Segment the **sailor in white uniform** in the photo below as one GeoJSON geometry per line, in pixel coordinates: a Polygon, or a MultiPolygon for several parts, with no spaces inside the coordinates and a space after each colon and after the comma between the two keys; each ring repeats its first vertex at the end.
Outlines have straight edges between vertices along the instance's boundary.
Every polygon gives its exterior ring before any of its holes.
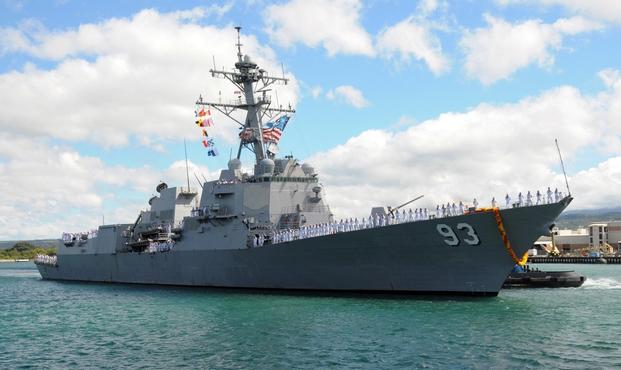
{"type": "Polygon", "coordinates": [[[552,192],[550,188],[551,187],[548,187],[547,192],[547,203],[550,204],[552,203],[552,192]]]}
{"type": "Polygon", "coordinates": [[[477,209],[479,204],[477,200],[476,199],[475,197],[473,200],[473,205],[475,209],[477,209]]]}
{"type": "Polygon", "coordinates": [[[526,205],[528,206],[532,206],[532,196],[530,191],[527,192],[526,201],[526,205]]]}
{"type": "Polygon", "coordinates": [[[437,204],[436,211],[436,218],[440,218],[441,213],[440,208],[439,204],[438,206],[437,204]]]}
{"type": "Polygon", "coordinates": [[[464,205],[462,201],[460,201],[459,204],[459,212],[460,216],[462,214],[464,214],[464,205]]]}
{"type": "Polygon", "coordinates": [[[520,207],[523,206],[523,196],[521,192],[519,192],[518,197],[518,204],[520,207]]]}
{"type": "Polygon", "coordinates": [[[496,199],[495,201],[495,197],[493,197],[491,203],[493,208],[496,208],[497,204],[496,199]]]}
{"type": "Polygon", "coordinates": [[[555,202],[559,202],[560,196],[557,188],[555,188],[554,195],[555,202]]]}
{"type": "Polygon", "coordinates": [[[537,205],[541,204],[542,196],[541,192],[538,190],[537,189],[536,198],[536,205],[537,205]]]}
{"type": "Polygon", "coordinates": [[[506,205],[507,208],[509,208],[511,202],[511,198],[509,194],[507,193],[505,197],[506,205]]]}

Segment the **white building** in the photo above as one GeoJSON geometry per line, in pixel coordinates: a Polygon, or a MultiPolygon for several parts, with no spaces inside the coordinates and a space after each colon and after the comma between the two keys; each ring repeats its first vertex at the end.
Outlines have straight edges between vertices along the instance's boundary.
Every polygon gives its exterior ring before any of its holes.
{"type": "Polygon", "coordinates": [[[554,245],[558,248],[559,252],[564,253],[574,252],[574,251],[583,249],[589,247],[589,234],[587,229],[570,230],[564,229],[566,230],[554,230],[554,245]]]}
{"type": "MultiPolygon", "coordinates": [[[[604,229],[604,237],[607,243],[614,247],[618,251],[621,246],[621,221],[612,221],[607,223],[604,229]]],[[[599,232],[597,236],[599,237],[599,232]]],[[[594,241],[595,243],[595,238],[594,241]]]]}
{"type": "MultiPolygon", "coordinates": [[[[613,221],[609,222],[600,222],[591,224],[585,229],[572,230],[555,228],[553,231],[554,240],[554,244],[561,254],[572,253],[592,248],[599,249],[608,245],[612,246],[615,251],[621,250],[621,221],[613,221]]],[[[551,250],[552,241],[549,236],[542,236],[535,243],[534,247],[538,252],[538,254],[545,254],[545,249],[551,250]]]]}

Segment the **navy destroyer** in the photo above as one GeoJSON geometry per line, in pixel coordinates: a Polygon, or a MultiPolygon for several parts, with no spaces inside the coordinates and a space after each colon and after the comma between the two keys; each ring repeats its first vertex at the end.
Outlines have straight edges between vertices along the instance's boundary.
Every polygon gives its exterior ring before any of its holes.
{"type": "Polygon", "coordinates": [[[211,76],[226,78],[243,94],[232,103],[197,101],[197,105],[217,110],[234,119],[240,126],[240,142],[236,158],[232,158],[217,180],[201,182],[200,187],[169,187],[163,182],[156,187],[158,195],[150,199],[148,210],[140,212],[134,223],[103,225],[88,233],[64,235],[56,258],[45,257],[35,260],[42,279],[98,282],[152,284],[257,289],[278,289],[311,291],[489,295],[496,296],[512,268],[540,235],[546,234],[553,222],[573,199],[569,196],[534,205],[515,204],[501,209],[472,207],[456,211],[455,206],[434,213],[424,210],[406,213],[404,209],[378,207],[362,220],[336,221],[325,199],[325,192],[312,165],[300,162],[291,156],[277,157],[277,145],[264,134],[267,126],[274,128],[276,122],[285,122],[295,109],[273,105],[268,93],[275,85],[288,83],[286,77],[273,77],[242,53],[238,27],[237,60],[232,71],[211,69],[211,76]],[[247,174],[242,168],[241,156],[243,149],[254,153],[253,172],[247,174]],[[236,120],[232,114],[236,110],[245,110],[245,120],[236,120]]]}

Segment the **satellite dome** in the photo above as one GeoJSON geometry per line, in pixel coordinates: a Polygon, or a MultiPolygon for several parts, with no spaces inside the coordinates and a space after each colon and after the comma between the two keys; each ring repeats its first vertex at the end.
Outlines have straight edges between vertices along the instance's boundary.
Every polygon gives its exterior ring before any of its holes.
{"type": "Polygon", "coordinates": [[[273,174],[274,172],[275,164],[273,160],[268,158],[264,158],[266,159],[261,160],[259,164],[261,169],[262,174],[269,175],[273,174]]]}
{"type": "Polygon", "coordinates": [[[245,55],[243,58],[243,63],[253,68],[256,67],[256,63],[254,63],[254,62],[249,55],[245,55]]]}
{"type": "Polygon", "coordinates": [[[156,191],[159,193],[164,190],[168,188],[168,185],[164,182],[160,183],[156,188],[156,191]]]}
{"type": "Polygon", "coordinates": [[[234,159],[229,160],[228,165],[228,169],[231,170],[237,170],[241,169],[241,166],[242,164],[240,160],[236,158],[232,158],[234,159]]]}
{"type": "Polygon", "coordinates": [[[306,175],[310,176],[315,174],[315,171],[313,166],[308,163],[304,163],[301,168],[306,175]]]}

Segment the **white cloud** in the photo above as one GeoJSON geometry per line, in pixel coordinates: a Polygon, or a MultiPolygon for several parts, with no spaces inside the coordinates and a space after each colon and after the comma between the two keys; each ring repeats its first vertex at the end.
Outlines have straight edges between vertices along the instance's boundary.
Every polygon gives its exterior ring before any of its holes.
{"type": "Polygon", "coordinates": [[[358,89],[352,86],[348,85],[341,85],[332,90],[330,90],[326,93],[326,97],[331,100],[342,100],[356,108],[363,108],[369,105],[369,103],[364,96],[362,92],[358,89]]]}
{"type": "Polygon", "coordinates": [[[438,7],[438,0],[422,0],[419,2],[418,9],[419,11],[424,14],[429,14],[435,11],[438,7]]]}
{"type": "Polygon", "coordinates": [[[407,63],[414,59],[424,61],[430,70],[437,75],[444,73],[449,69],[449,60],[443,55],[440,41],[431,32],[430,26],[428,22],[411,16],[397,24],[385,29],[378,35],[377,44],[378,53],[384,57],[390,59],[395,59],[399,54],[401,62],[407,63]]]}
{"type": "MultiPolygon", "coordinates": [[[[518,192],[542,190],[548,186],[557,187],[564,192],[564,181],[559,167],[554,138],[558,138],[564,153],[565,161],[570,164],[580,155],[602,148],[611,137],[619,141],[621,133],[621,84],[617,84],[614,90],[603,91],[594,96],[585,96],[576,88],[565,86],[510,104],[496,105],[482,104],[462,113],[445,113],[436,118],[408,127],[404,131],[381,130],[369,130],[326,152],[317,154],[308,159],[319,171],[322,181],[326,186],[327,198],[338,217],[366,215],[372,206],[399,204],[422,194],[426,195],[416,206],[434,208],[437,203],[458,201],[471,202],[475,196],[482,205],[488,205],[494,195],[498,201],[509,191],[514,198],[518,192]]],[[[620,181],[621,145],[609,148],[614,157],[590,169],[570,176],[570,184],[576,199],[573,208],[587,208],[621,203],[621,187],[614,185],[620,181]]]]}
{"type": "MultiPolygon", "coordinates": [[[[21,53],[54,64],[44,70],[29,62],[23,69],[0,74],[0,172],[0,239],[55,237],[63,231],[77,231],[98,226],[103,212],[107,223],[134,221],[139,209],[146,207],[148,198],[159,180],[174,184],[186,184],[185,161],[176,161],[162,171],[149,167],[132,167],[107,164],[99,158],[81,154],[70,146],[74,142],[92,142],[105,147],[137,143],[158,152],[165,151],[168,142],[188,137],[197,140],[199,133],[194,124],[194,102],[199,94],[217,99],[219,91],[233,99],[235,88],[224,80],[210,78],[207,72],[214,54],[219,67],[229,68],[236,59],[235,29],[220,29],[197,22],[207,15],[218,16],[220,8],[208,7],[170,13],[144,10],[129,18],[112,19],[61,31],[50,31],[37,22],[29,21],[16,28],[0,29],[0,53],[21,53]]],[[[253,36],[242,35],[243,51],[251,55],[260,67],[272,72],[280,69],[273,51],[259,44],[253,36]]],[[[216,114],[216,128],[210,132],[219,139],[232,140],[237,137],[237,128],[216,114]]],[[[295,103],[298,92],[297,81],[290,74],[291,84],[279,90],[280,101],[295,103]]],[[[196,186],[194,172],[213,178],[214,172],[190,162],[191,185],[196,186]]]]}
{"type": "Polygon", "coordinates": [[[562,6],[574,13],[589,17],[611,22],[621,23],[621,3],[617,0],[496,0],[496,2],[502,5],[517,4],[533,4],[545,6],[562,6]]]}
{"type": "MultiPolygon", "coordinates": [[[[12,71],[0,75],[0,126],[3,130],[21,134],[48,136],[74,141],[87,140],[106,146],[126,145],[133,136],[141,143],[156,143],[164,139],[196,138],[196,129],[193,125],[193,103],[199,94],[216,99],[220,90],[224,99],[233,99],[234,87],[225,80],[211,78],[207,73],[214,55],[219,67],[229,68],[236,59],[236,34],[234,28],[220,29],[195,22],[208,14],[217,14],[217,8],[210,8],[159,14],[156,10],[144,10],[129,18],[116,18],[93,24],[84,24],[76,29],[50,31],[39,25],[28,24],[19,29],[5,28],[0,33],[0,49],[5,52],[22,52],[44,60],[57,61],[56,65],[49,69],[41,69],[27,64],[22,71],[12,71]]],[[[242,35],[243,52],[250,54],[259,66],[269,71],[279,71],[280,67],[272,50],[260,45],[254,36],[242,35]]],[[[215,124],[223,123],[213,132],[218,140],[233,142],[237,136],[237,127],[221,116],[216,114],[215,124]]],[[[281,102],[296,104],[298,87],[295,77],[288,75],[293,81],[278,90],[281,102]]]]}
{"type": "Polygon", "coordinates": [[[338,54],[355,54],[373,56],[374,52],[371,37],[360,23],[360,12],[362,8],[361,0],[316,0],[312,1],[298,0],[292,0],[284,4],[267,6],[265,13],[266,31],[273,41],[285,47],[290,47],[299,42],[310,47],[323,46],[330,56],[338,54]]]}
{"type": "Polygon", "coordinates": [[[316,86],[312,88],[310,92],[312,97],[316,99],[317,98],[321,96],[323,90],[321,86],[316,86]]]}
{"type": "Polygon", "coordinates": [[[479,28],[473,31],[466,31],[461,40],[460,44],[466,54],[465,69],[470,77],[479,79],[483,84],[490,84],[500,80],[508,78],[516,71],[535,63],[541,67],[549,66],[554,63],[554,56],[552,52],[561,48],[564,36],[600,29],[600,24],[577,17],[566,19],[561,19],[551,24],[546,24],[539,20],[529,20],[513,24],[499,18],[486,14],[485,19],[488,24],[488,28],[479,28]]]}
{"type": "MultiPolygon", "coordinates": [[[[133,168],[116,165],[108,165],[96,157],[82,155],[72,148],[52,145],[44,140],[33,139],[2,133],[0,139],[0,240],[58,237],[63,231],[79,231],[97,227],[101,222],[101,216],[105,213],[106,223],[129,223],[135,220],[139,210],[147,207],[147,200],[159,181],[165,181],[173,186],[186,184],[186,169],[184,160],[175,161],[162,172],[147,166],[133,168]]],[[[194,174],[211,179],[216,178],[216,173],[196,164],[188,162],[191,186],[198,187],[194,174]]]]}
{"type": "Polygon", "coordinates": [[[49,145],[45,140],[28,139],[18,136],[2,133],[0,137],[0,203],[3,209],[0,213],[0,239],[13,239],[20,236],[37,237],[47,237],[59,235],[62,228],[85,227],[94,227],[93,220],[100,220],[105,194],[99,187],[123,188],[145,193],[157,179],[153,170],[148,167],[130,168],[119,166],[108,166],[96,157],[84,156],[69,148],[49,145]]]}
{"type": "Polygon", "coordinates": [[[610,88],[614,88],[615,86],[621,82],[621,74],[618,70],[610,69],[606,69],[599,72],[598,75],[602,81],[606,86],[610,88]]]}
{"type": "Polygon", "coordinates": [[[606,160],[592,168],[581,171],[571,178],[570,186],[573,193],[578,197],[577,201],[581,204],[586,205],[591,208],[609,208],[617,206],[621,203],[621,193],[617,190],[621,188],[621,156],[617,156],[606,160]]]}

